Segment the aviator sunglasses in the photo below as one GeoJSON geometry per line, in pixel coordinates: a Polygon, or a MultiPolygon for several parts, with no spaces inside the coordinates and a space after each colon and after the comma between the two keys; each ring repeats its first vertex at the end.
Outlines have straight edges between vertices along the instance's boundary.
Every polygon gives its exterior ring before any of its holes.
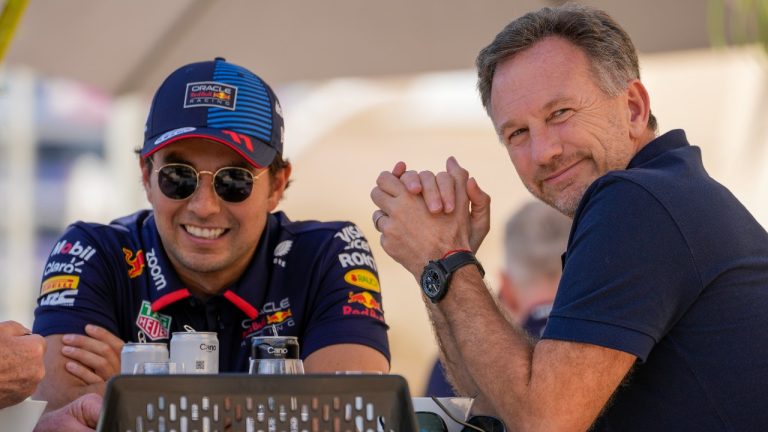
{"type": "Polygon", "coordinates": [[[268,168],[261,171],[256,176],[250,171],[241,167],[223,167],[214,172],[208,171],[198,171],[190,165],[179,163],[170,163],[155,170],[158,175],[158,185],[162,193],[169,198],[176,200],[182,200],[190,197],[196,190],[200,182],[199,178],[201,174],[209,174],[213,176],[213,183],[215,192],[222,200],[232,203],[242,202],[250,196],[253,188],[253,184],[263,173],[267,172],[268,168]]]}

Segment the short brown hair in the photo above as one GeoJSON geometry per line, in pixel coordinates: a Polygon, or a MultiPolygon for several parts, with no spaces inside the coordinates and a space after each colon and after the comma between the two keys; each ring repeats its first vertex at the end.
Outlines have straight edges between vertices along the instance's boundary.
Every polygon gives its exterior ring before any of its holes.
{"type": "MultiPolygon", "coordinates": [[[[638,60],[636,50],[628,34],[604,11],[577,4],[567,4],[561,7],[543,8],[535,12],[531,12],[509,23],[495,38],[491,44],[481,50],[476,60],[476,65],[478,72],[478,87],[483,105],[490,115],[490,111],[492,82],[497,65],[504,60],[529,48],[546,37],[557,36],[564,38],[583,50],[589,59],[593,73],[601,90],[611,96],[617,95],[626,88],[629,80],[640,78],[638,60]]],[[[654,131],[658,128],[656,118],[650,113],[647,127],[654,131]]]]}

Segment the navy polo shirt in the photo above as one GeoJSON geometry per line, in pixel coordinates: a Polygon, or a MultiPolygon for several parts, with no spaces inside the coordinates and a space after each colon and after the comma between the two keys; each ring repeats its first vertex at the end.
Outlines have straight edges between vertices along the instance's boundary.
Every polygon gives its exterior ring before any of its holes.
{"type": "Polygon", "coordinates": [[[34,332],[43,335],[74,333],[84,334],[84,326],[89,323],[100,325],[126,341],[169,342],[171,333],[190,329],[216,332],[220,342],[220,372],[245,372],[248,368],[248,340],[251,336],[276,334],[299,337],[302,359],[322,347],[343,343],[359,344],[371,347],[390,358],[381,294],[375,262],[367,242],[359,228],[349,222],[292,222],[281,212],[269,215],[265,228],[249,267],[236,283],[219,295],[203,300],[194,297],[179,279],[163,249],[152,212],[145,210],[114,221],[108,225],[78,222],[70,226],[55,245],[45,266],[34,324],[34,332]]]}
{"type": "Polygon", "coordinates": [[[606,173],[588,188],[577,210],[564,261],[564,271],[543,338],[580,342],[621,350],[638,357],[638,363],[603,412],[594,430],[639,431],[739,431],[768,430],[765,390],[768,377],[768,233],[727,189],[711,178],[703,167],[699,148],[689,145],[683,131],[675,130],[653,140],[634,157],[626,170],[606,173]]]}

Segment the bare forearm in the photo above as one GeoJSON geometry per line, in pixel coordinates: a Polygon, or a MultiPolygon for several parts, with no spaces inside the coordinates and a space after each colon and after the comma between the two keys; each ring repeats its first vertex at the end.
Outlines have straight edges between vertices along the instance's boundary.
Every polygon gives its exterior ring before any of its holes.
{"type": "Polygon", "coordinates": [[[90,385],[68,372],[66,365],[69,360],[61,354],[62,345],[62,335],[46,336],[47,346],[44,359],[46,374],[34,394],[34,398],[48,401],[45,411],[51,411],[59,408],[87,393],[96,393],[102,396],[106,388],[104,382],[90,385]]]}
{"type": "Polygon", "coordinates": [[[492,411],[505,418],[508,424],[521,424],[523,419],[510,417],[522,412],[521,407],[527,403],[532,359],[533,347],[525,332],[509,323],[498,309],[495,302],[483,284],[479,274],[474,267],[469,266],[454,275],[451,292],[440,304],[441,313],[454,339],[454,347],[462,360],[464,369],[473,385],[482,391],[479,403],[487,403],[487,407],[473,407],[473,411],[492,411]],[[478,314],[483,319],[477,319],[478,314]]]}
{"type": "Polygon", "coordinates": [[[440,357],[448,379],[458,394],[473,396],[477,394],[479,390],[466,369],[461,353],[458,349],[449,325],[441,311],[427,301],[425,301],[430,319],[432,323],[440,350],[440,357]]]}
{"type": "Polygon", "coordinates": [[[448,322],[438,308],[428,303],[427,307],[437,337],[440,350],[440,357],[448,380],[458,395],[473,397],[472,414],[497,415],[484,392],[475,382],[470,373],[454,338],[448,322]]]}
{"type": "Polygon", "coordinates": [[[105,389],[105,385],[72,385],[72,383],[50,378],[46,374],[46,378],[41,382],[33,396],[34,399],[48,401],[46,408],[46,412],[48,412],[62,407],[83,395],[90,393],[95,393],[103,396],[105,389]]]}

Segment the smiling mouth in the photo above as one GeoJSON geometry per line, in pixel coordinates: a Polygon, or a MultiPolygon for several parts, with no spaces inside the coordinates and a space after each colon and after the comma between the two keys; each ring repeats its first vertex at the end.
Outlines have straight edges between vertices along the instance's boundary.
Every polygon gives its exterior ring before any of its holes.
{"type": "Polygon", "coordinates": [[[549,182],[556,181],[564,174],[568,172],[582,161],[579,160],[552,174],[548,176],[543,179],[543,182],[549,182]]]}
{"type": "Polygon", "coordinates": [[[182,225],[185,231],[191,235],[200,238],[209,240],[213,240],[218,238],[222,236],[227,230],[222,228],[206,228],[189,225],[182,225]]]}

